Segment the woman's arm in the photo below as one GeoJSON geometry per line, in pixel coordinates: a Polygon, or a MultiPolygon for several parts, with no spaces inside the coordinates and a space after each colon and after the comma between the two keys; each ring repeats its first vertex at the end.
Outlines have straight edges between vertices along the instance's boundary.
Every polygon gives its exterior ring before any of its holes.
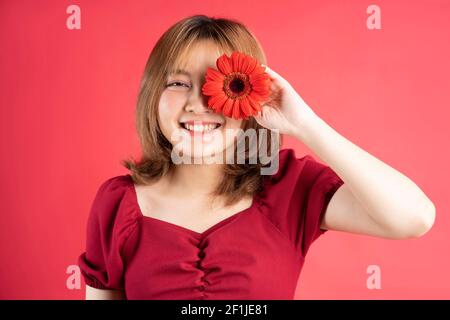
{"type": "Polygon", "coordinates": [[[262,108],[262,112],[255,117],[258,123],[267,128],[295,137],[304,143],[328,165],[334,170],[345,183],[334,194],[328,205],[322,224],[322,228],[396,239],[422,236],[433,226],[435,218],[435,206],[417,185],[406,176],[381,161],[348,140],[333,129],[319,117],[314,112],[286,80],[266,65],[266,72],[272,77],[272,95],[262,108]]]}
{"type": "Polygon", "coordinates": [[[435,219],[435,208],[433,204],[418,186],[407,177],[351,142],[337,132],[318,116],[312,116],[298,126],[294,136],[303,142],[334,170],[345,183],[342,187],[338,189],[330,201],[321,226],[323,228],[389,238],[406,238],[423,236],[432,226],[435,219]]]}
{"type": "Polygon", "coordinates": [[[112,290],[102,289],[97,289],[86,285],[86,300],[124,300],[126,299],[125,295],[123,291],[112,290]]]}

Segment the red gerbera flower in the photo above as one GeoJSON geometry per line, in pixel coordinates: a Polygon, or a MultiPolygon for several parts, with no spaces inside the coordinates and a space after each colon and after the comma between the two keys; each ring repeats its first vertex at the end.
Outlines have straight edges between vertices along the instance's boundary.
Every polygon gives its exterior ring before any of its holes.
{"type": "Polygon", "coordinates": [[[237,119],[247,119],[251,116],[256,115],[261,111],[261,103],[267,100],[270,94],[271,77],[265,72],[265,68],[254,58],[241,52],[235,51],[229,57],[224,54],[217,59],[216,63],[218,70],[209,67],[205,75],[206,81],[202,88],[203,95],[209,96],[208,103],[208,107],[212,109],[216,112],[222,112],[225,116],[237,119]]]}

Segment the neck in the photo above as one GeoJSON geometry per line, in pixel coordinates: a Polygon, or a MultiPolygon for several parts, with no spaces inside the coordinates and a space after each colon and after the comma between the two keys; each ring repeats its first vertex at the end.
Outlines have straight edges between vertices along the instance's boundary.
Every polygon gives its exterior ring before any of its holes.
{"type": "Polygon", "coordinates": [[[216,189],[218,182],[222,179],[224,164],[180,164],[174,166],[168,180],[171,186],[181,195],[188,195],[192,196],[194,193],[196,197],[201,197],[210,198],[211,193],[216,189]]]}

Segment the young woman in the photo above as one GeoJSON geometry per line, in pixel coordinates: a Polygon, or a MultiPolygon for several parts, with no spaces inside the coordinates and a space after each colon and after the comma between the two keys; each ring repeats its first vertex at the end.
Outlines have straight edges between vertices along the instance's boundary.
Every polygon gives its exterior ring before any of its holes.
{"type": "Polygon", "coordinates": [[[243,52],[266,65],[264,52],[253,34],[239,22],[202,16],[193,16],[178,22],[159,39],[148,60],[142,80],[137,107],[137,128],[142,147],[142,158],[138,161],[128,160],[124,163],[131,173],[110,178],[101,185],[92,206],[88,222],[86,251],[79,257],[79,265],[87,285],[86,299],[292,299],[307,251],[313,242],[328,229],[392,239],[420,237],[433,226],[435,213],[434,205],[415,183],[402,174],[352,143],[330,127],[307,105],[286,80],[267,66],[265,71],[271,76],[273,95],[262,107],[262,112],[246,120],[228,117],[209,108],[202,89],[208,67],[215,68],[217,59],[224,53],[243,52]],[[239,130],[257,129],[260,149],[272,149],[274,132],[292,136],[305,144],[330,166],[319,164],[310,154],[297,159],[292,149],[277,150],[278,170],[269,176],[260,173],[267,163],[240,163],[200,162],[175,164],[172,160],[175,148],[191,159],[204,159],[216,154],[223,156],[228,152],[238,152],[234,141],[239,135],[239,130]],[[193,145],[191,138],[194,131],[202,131],[200,148],[193,145]],[[223,139],[225,131],[238,132],[230,139],[223,139]],[[265,129],[269,132],[263,137],[258,129],[265,129]]]}

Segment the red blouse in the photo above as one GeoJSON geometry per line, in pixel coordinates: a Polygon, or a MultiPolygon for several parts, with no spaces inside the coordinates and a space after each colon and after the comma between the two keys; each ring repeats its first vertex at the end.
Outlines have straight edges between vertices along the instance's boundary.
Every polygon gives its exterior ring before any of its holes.
{"type": "Polygon", "coordinates": [[[281,149],[279,155],[279,170],[267,179],[263,191],[255,195],[251,206],[223,220],[201,233],[151,217],[143,216],[138,204],[133,182],[129,174],[110,178],[101,185],[93,202],[88,220],[86,251],[79,256],[78,263],[86,284],[94,288],[124,290],[128,299],[231,299],[293,299],[298,278],[309,246],[327,230],[320,229],[320,221],[333,194],[344,182],[331,168],[318,162],[310,155],[296,159],[294,149],[281,149]]]}

